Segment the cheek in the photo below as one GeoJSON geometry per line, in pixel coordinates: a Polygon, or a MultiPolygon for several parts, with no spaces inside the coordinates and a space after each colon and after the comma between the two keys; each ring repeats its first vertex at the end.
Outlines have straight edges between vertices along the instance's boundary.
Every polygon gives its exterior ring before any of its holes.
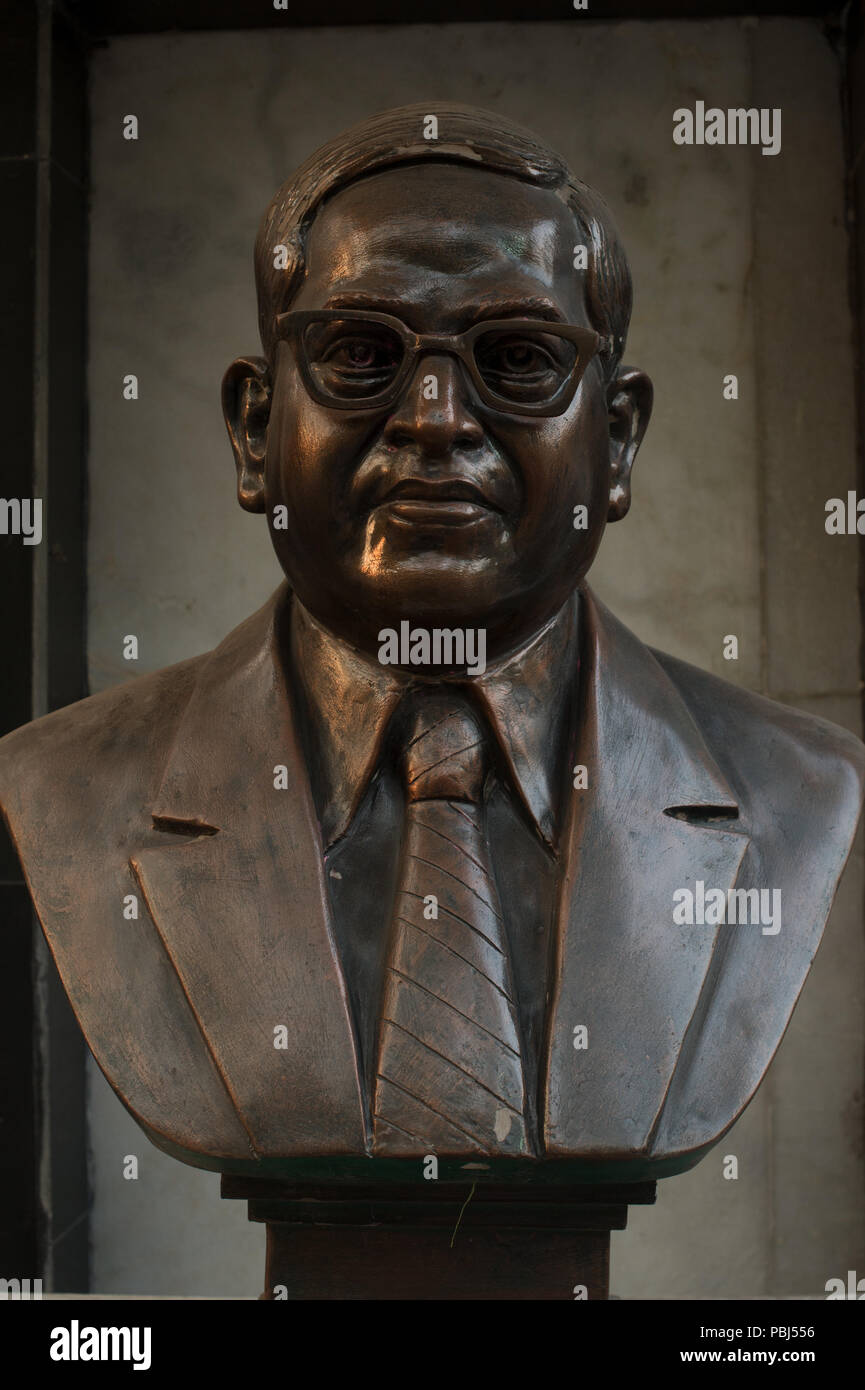
{"type": "Polygon", "coordinates": [[[609,505],[609,444],[608,421],[602,393],[579,394],[568,415],[537,423],[502,440],[511,457],[519,461],[524,487],[525,503],[521,531],[524,545],[570,549],[595,542],[604,529],[609,505]],[[586,507],[586,528],[574,529],[575,507],[586,507]]]}
{"type": "Polygon", "coordinates": [[[309,528],[336,517],[340,510],[340,501],[370,426],[353,422],[347,417],[339,417],[312,402],[292,373],[274,403],[267,439],[267,485],[269,506],[282,504],[287,507],[290,521],[308,537],[309,528]]]}

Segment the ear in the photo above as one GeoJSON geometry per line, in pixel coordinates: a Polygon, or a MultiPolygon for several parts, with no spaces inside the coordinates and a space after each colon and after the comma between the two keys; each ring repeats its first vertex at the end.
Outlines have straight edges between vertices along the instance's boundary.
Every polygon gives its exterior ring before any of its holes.
{"type": "Polygon", "coordinates": [[[642,370],[622,366],[608,389],[609,442],[610,454],[610,497],[608,521],[613,522],[622,519],[629,510],[631,498],[631,472],[634,459],[649,422],[653,400],[653,387],[650,379],[642,370]]]}
{"type": "Polygon", "coordinates": [[[265,472],[267,427],[272,397],[269,366],[265,359],[251,356],[236,359],[225,373],[222,384],[222,403],[224,416],[236,462],[238,482],[238,501],[245,510],[255,513],[265,512],[265,472]]]}

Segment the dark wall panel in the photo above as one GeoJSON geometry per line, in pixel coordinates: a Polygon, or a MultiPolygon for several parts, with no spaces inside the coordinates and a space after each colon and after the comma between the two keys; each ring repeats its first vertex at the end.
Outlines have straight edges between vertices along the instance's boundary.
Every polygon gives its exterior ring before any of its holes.
{"type": "MultiPolygon", "coordinates": [[[[6,404],[0,460],[0,494],[4,499],[43,497],[42,546],[25,546],[20,535],[0,535],[0,734],[85,694],[86,108],[88,46],[60,6],[9,0],[0,8],[0,208],[1,372],[6,404]],[[40,689],[34,679],[34,657],[44,673],[40,689]]],[[[87,1290],[88,1256],[84,1045],[34,919],[18,861],[4,828],[0,826],[0,1278],[38,1278],[59,1291],[87,1290]]]]}

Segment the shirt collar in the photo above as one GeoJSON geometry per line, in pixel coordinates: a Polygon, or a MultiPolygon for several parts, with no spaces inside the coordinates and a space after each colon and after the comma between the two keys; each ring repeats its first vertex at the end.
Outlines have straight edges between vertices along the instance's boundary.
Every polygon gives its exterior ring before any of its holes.
{"type": "MultiPolygon", "coordinates": [[[[322,627],[294,596],[292,606],[290,643],[292,668],[303,696],[315,750],[314,786],[325,848],[336,842],[349,827],[380,757],[384,732],[412,677],[383,666],[322,627]]],[[[535,826],[550,846],[554,843],[557,792],[562,782],[562,757],[578,662],[578,595],[574,593],[556,616],[520,650],[465,682],[477,691],[514,783],[535,826]]]]}

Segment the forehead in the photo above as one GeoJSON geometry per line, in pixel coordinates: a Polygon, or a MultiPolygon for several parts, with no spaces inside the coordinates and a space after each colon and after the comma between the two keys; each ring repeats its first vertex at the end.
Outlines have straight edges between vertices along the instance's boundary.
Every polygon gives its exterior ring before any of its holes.
{"type": "Polygon", "coordinates": [[[457,312],[461,302],[489,303],[537,298],[552,301],[571,322],[583,303],[582,274],[573,268],[573,245],[580,239],[573,214],[556,194],[508,176],[454,164],[432,163],[400,167],[366,177],[334,195],[319,210],[307,239],[307,273],[294,307],[322,307],[330,300],[353,292],[424,309],[457,312]]]}

